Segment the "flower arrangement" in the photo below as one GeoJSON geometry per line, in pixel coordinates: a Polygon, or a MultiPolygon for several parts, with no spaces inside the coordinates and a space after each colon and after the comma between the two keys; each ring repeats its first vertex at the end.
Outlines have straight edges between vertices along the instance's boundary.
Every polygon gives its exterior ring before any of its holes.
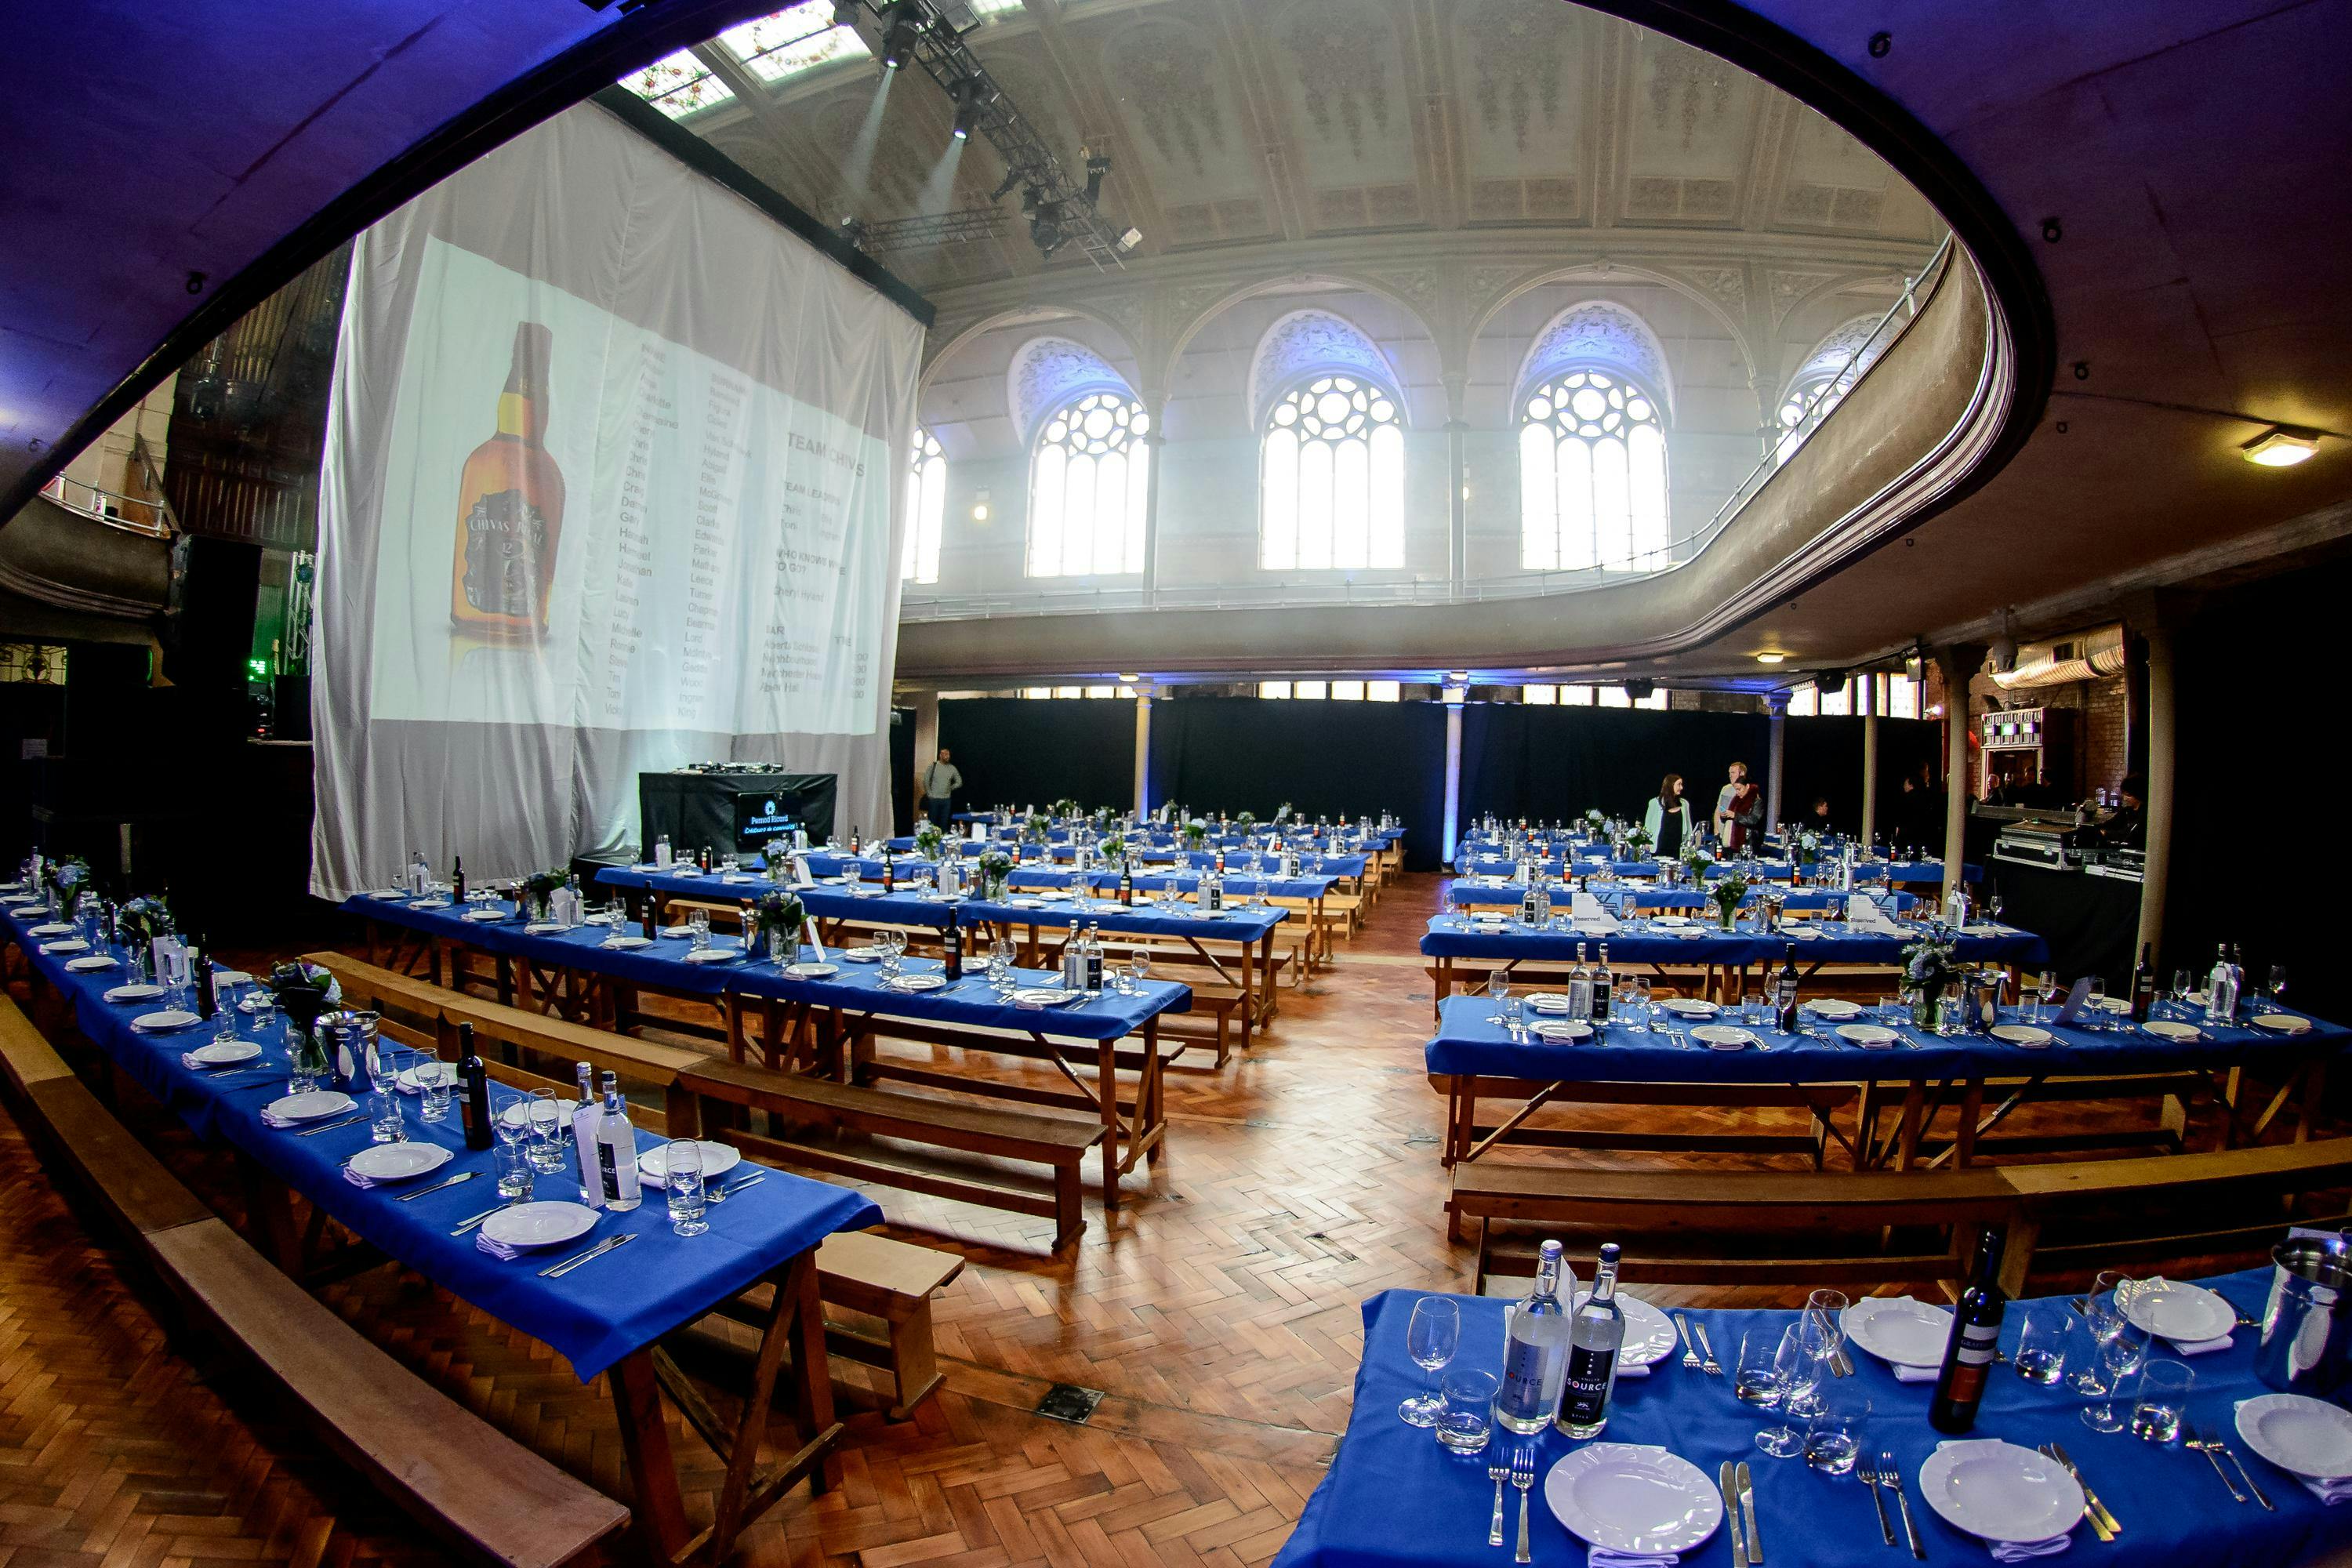
{"type": "Polygon", "coordinates": [[[142,947],[156,937],[168,934],[174,929],[168,905],[162,897],[141,896],[126,901],[118,912],[118,928],[126,939],[135,939],[135,945],[142,947]]]}
{"type": "Polygon", "coordinates": [[[1605,828],[1608,820],[1605,814],[1597,807],[1589,808],[1584,815],[1584,821],[1589,829],[1594,834],[1598,834],[1605,828]]]}
{"type": "Polygon", "coordinates": [[[1722,879],[1708,887],[1708,896],[1717,906],[1722,929],[1728,931],[1734,928],[1738,911],[1751,884],[1743,877],[1734,874],[1722,879]]]}
{"type": "Polygon", "coordinates": [[[754,917],[758,934],[764,942],[771,956],[782,963],[797,960],[800,935],[805,918],[804,905],[796,895],[780,889],[764,893],[755,903],[754,917]]]}
{"type": "Polygon", "coordinates": [[[1797,836],[1797,844],[1802,861],[1811,862],[1819,858],[1822,846],[1822,835],[1815,830],[1805,829],[1797,836]]]}
{"type": "Polygon", "coordinates": [[[90,873],[87,863],[79,857],[44,864],[42,877],[56,904],[59,919],[70,921],[80,899],[89,889],[90,873]]]}
{"type": "Polygon", "coordinates": [[[1188,850],[1197,851],[1202,847],[1206,839],[1208,826],[1204,819],[1193,817],[1185,822],[1182,828],[1183,840],[1188,850]]]}
{"type": "Polygon", "coordinates": [[[1051,817],[1066,820],[1078,818],[1083,813],[1083,808],[1074,797],[1066,797],[1049,804],[1047,811],[1051,817]]]}
{"type": "Polygon", "coordinates": [[[943,841],[943,835],[936,824],[926,821],[917,830],[913,837],[916,850],[927,860],[936,861],[940,858],[943,841]]]}
{"type": "Polygon", "coordinates": [[[1128,843],[1122,835],[1113,834],[1102,838],[1097,847],[1099,855],[1107,863],[1117,864],[1124,860],[1128,843]]]}
{"type": "Polygon", "coordinates": [[[1693,882],[1698,881],[1715,863],[1703,847],[1694,840],[1685,844],[1680,855],[1680,863],[1693,882]]]}
{"type": "Polygon", "coordinates": [[[1654,841],[1646,827],[1636,826],[1627,834],[1626,842],[1635,859],[1644,858],[1654,841]]]}
{"type": "Polygon", "coordinates": [[[1947,929],[1937,925],[1901,951],[1901,986],[1916,1026],[1930,1029],[1937,1025],[1937,1008],[1948,987],[1961,975],[1954,941],[1947,929]]]}
{"type": "Polygon", "coordinates": [[[271,973],[268,984],[279,1011],[285,1015],[294,1034],[292,1050],[294,1071],[314,1075],[327,1071],[326,1056],[317,1038],[316,1025],[320,1016],[342,999],[339,983],[331,973],[321,966],[298,960],[279,963],[271,973]]]}
{"type": "Polygon", "coordinates": [[[1275,816],[1274,821],[1278,824],[1288,819],[1294,811],[1291,802],[1286,801],[1280,805],[1275,816]]]}
{"type": "Polygon", "coordinates": [[[978,865],[982,886],[981,896],[984,899],[998,899],[1004,895],[1014,863],[1013,857],[1001,850],[992,848],[981,855],[978,865]]]}
{"type": "Polygon", "coordinates": [[[1244,811],[1240,813],[1234,818],[1234,824],[1246,837],[1254,828],[1257,820],[1252,812],[1244,811]]]}

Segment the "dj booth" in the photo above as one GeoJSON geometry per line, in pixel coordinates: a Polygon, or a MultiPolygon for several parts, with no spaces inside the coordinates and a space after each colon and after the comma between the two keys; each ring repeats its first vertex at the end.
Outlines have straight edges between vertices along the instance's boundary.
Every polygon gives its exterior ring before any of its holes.
{"type": "Polygon", "coordinates": [[[719,851],[751,852],[796,826],[806,827],[812,843],[828,843],[834,835],[837,779],[835,773],[793,773],[743,767],[685,769],[639,774],[640,823],[643,844],[649,849],[665,833],[681,858],[707,845],[719,851]]]}

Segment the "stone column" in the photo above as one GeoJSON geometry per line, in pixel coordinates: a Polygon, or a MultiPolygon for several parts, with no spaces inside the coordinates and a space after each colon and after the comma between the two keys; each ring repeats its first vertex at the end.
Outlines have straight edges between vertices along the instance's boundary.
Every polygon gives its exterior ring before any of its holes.
{"type": "Polygon", "coordinates": [[[2147,759],[2146,837],[2137,944],[2153,947],[2159,974],[2168,958],[2161,946],[2172,837],[2178,734],[2175,699],[2173,632],[2167,626],[2147,632],[2147,759]]]}
{"type": "Polygon", "coordinates": [[[1942,896],[1945,900],[1962,884],[1965,864],[1965,834],[1969,782],[1968,737],[1971,721],[1969,682],[1982,662],[1984,649],[1979,645],[1960,644],[1940,648],[1936,655],[1944,678],[1948,753],[1945,784],[1947,797],[1942,896]]]}
{"type": "Polygon", "coordinates": [[[1446,713],[1446,738],[1442,845],[1444,868],[1452,870],[1458,840],[1463,715],[1462,703],[1467,688],[1444,688],[1446,713]]]}
{"type": "Polygon", "coordinates": [[[1152,806],[1149,799],[1148,766],[1153,689],[1148,685],[1136,688],[1134,700],[1135,710],[1133,771],[1133,793],[1134,809],[1139,820],[1147,816],[1152,806]]]}
{"type": "Polygon", "coordinates": [[[1874,834],[1876,807],[1878,690],[1879,674],[1874,673],[1861,678],[1863,684],[1864,716],[1862,812],[1860,830],[1865,848],[1874,834]]]}
{"type": "Polygon", "coordinates": [[[1769,738],[1766,833],[1769,835],[1779,832],[1784,805],[1783,784],[1785,729],[1789,699],[1787,691],[1775,691],[1767,694],[1769,719],[1769,738]]]}

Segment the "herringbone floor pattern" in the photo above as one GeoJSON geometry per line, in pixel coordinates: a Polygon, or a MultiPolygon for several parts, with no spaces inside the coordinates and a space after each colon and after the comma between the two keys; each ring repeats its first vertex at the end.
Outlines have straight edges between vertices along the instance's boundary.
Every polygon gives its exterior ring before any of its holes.
{"type": "MultiPolygon", "coordinates": [[[[1171,1073],[1171,1136],[1161,1165],[1129,1177],[1116,1217],[1089,1204],[1089,1232],[1072,1255],[1049,1256],[1050,1224],[887,1190],[875,1193],[900,1237],[961,1251],[970,1264],[935,1309],[946,1386],[911,1422],[892,1425],[848,1393],[843,1485],[824,1498],[788,1500],[742,1538],[736,1562],[747,1565],[1126,1565],[1265,1563],[1285,1540],[1345,1423],[1360,1342],[1360,1300],[1383,1287],[1462,1288],[1469,1253],[1444,1238],[1437,1138],[1444,1106],[1423,1073],[1429,984],[1413,948],[1441,883],[1423,876],[1390,891],[1333,968],[1284,996],[1276,1025],[1220,1073],[1190,1056],[1171,1073]],[[1056,1382],[1105,1391],[1089,1424],[1071,1426],[1032,1413],[1056,1382]]],[[[289,1435],[229,1415],[175,1357],[26,1161],[20,1142],[0,1139],[5,1255],[0,1258],[0,1568],[37,1562],[265,1559],[397,1555],[369,1500],[288,1474],[289,1435]],[[164,1433],[153,1454],[131,1434],[164,1433]]],[[[404,1271],[385,1268],[335,1288],[329,1299],[366,1334],[488,1420],[625,1501],[621,1454],[609,1400],[544,1348],[404,1271]]],[[[203,1152],[161,1123],[152,1136],[183,1174],[236,1218],[230,1185],[203,1152]]],[[[673,1424],[692,1510],[707,1519],[717,1464],[682,1426],[673,1424]]]]}

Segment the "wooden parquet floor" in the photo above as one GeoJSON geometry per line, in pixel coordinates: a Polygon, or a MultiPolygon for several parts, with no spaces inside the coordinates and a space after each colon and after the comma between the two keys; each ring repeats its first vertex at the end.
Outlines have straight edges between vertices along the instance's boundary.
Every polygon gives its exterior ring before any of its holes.
{"type": "MultiPolygon", "coordinates": [[[[891,1424],[851,1388],[842,1485],[821,1499],[788,1499],[742,1538],[735,1561],[747,1568],[1207,1564],[1234,1568],[1267,1561],[1286,1538],[1345,1425],[1360,1341],[1359,1301],[1381,1288],[1465,1288],[1470,1250],[1446,1242],[1437,1142],[1443,1107],[1422,1070],[1430,986],[1413,946],[1442,890],[1438,878],[1418,876],[1390,890],[1332,968],[1284,995],[1276,1026],[1221,1072],[1196,1052],[1171,1070],[1168,1155],[1129,1179],[1115,1217],[1090,1202],[1088,1234],[1073,1254],[1049,1256],[1050,1224],[885,1189],[875,1194],[901,1237],[959,1250],[970,1264],[935,1307],[945,1387],[908,1423],[891,1424]],[[1041,1418],[1034,1407],[1055,1383],[1102,1391],[1086,1426],[1041,1418]]],[[[411,1539],[353,1486],[289,1466],[299,1439],[218,1405],[31,1167],[20,1139],[0,1137],[0,1563],[200,1561],[211,1553],[271,1561],[398,1557],[411,1539]],[[166,1435],[152,1457],[130,1435],[144,1429],[166,1435]]],[[[335,1288],[329,1299],[374,1342],[518,1438],[626,1501],[618,1436],[602,1383],[583,1386],[551,1352],[403,1271],[384,1268],[335,1288]]],[[[168,1126],[152,1130],[177,1170],[236,1217],[226,1173],[168,1126]]],[[[673,1425],[691,1508],[707,1519],[718,1466],[682,1425],[673,1425]]],[[[1679,1291],[1672,1298],[1733,1302],[1726,1292],[1679,1291]]],[[[836,1361],[837,1382],[863,1375],[836,1361]]]]}

